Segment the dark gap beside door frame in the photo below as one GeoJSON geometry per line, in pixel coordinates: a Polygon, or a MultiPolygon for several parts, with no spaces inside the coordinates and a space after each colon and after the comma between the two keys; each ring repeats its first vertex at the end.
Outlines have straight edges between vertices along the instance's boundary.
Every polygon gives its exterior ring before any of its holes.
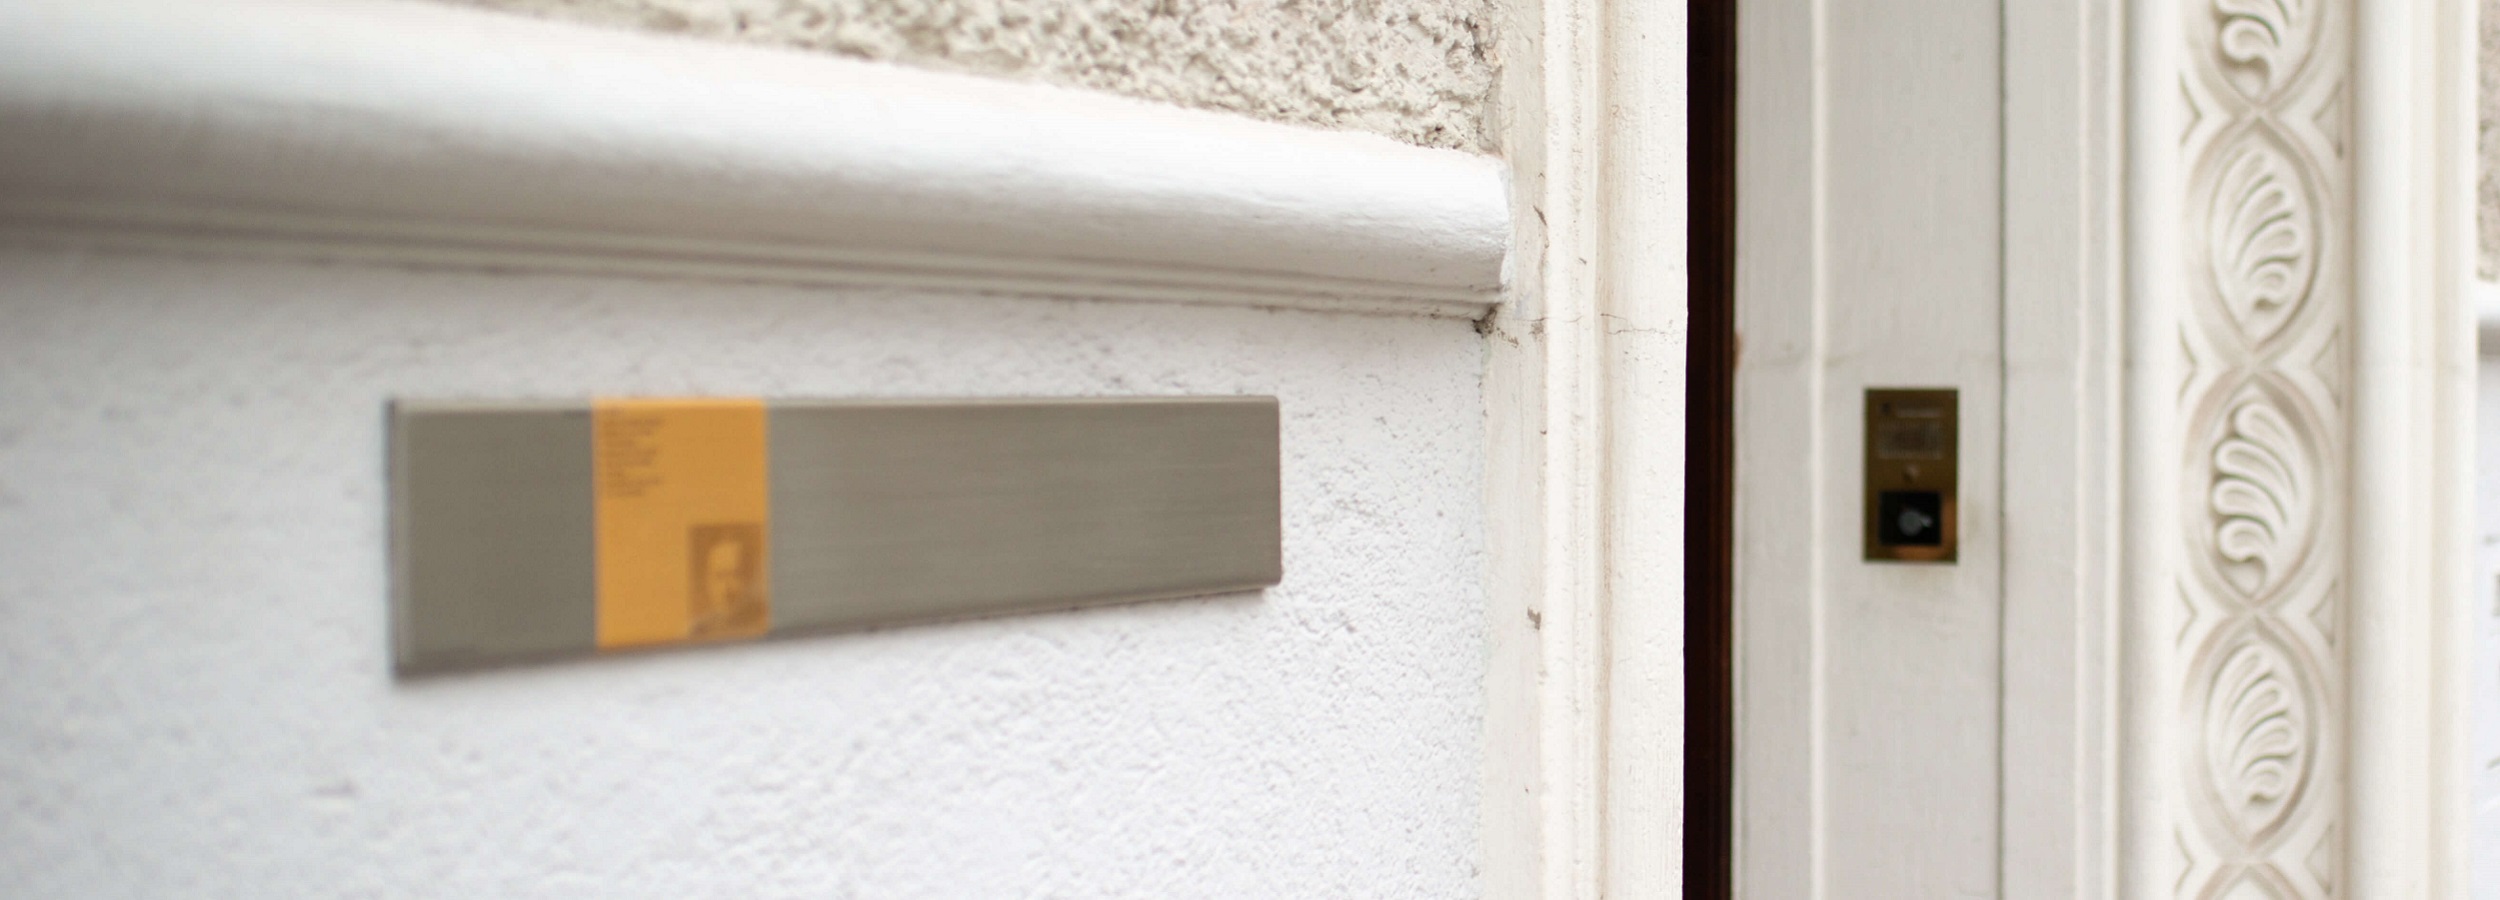
{"type": "Polygon", "coordinates": [[[1683,869],[1685,900],[1730,900],[1732,893],[1734,716],[1733,627],[1734,378],[1739,345],[1735,331],[1736,117],[1736,0],[1688,0],[1688,288],[1689,320],[1685,521],[1686,716],[1683,869]]]}

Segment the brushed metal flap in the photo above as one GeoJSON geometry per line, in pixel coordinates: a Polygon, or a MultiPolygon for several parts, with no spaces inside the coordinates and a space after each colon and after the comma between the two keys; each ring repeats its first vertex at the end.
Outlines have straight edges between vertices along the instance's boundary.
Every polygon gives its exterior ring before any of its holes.
{"type": "MultiPolygon", "coordinates": [[[[684,595],[691,610],[726,592],[768,609],[769,635],[1256,589],[1277,583],[1282,573],[1277,402],[1269,397],[766,402],[768,525],[758,537],[736,536],[768,561],[761,584],[734,572],[745,551],[728,553],[735,592],[706,589],[705,554],[722,527],[602,519],[596,453],[600,404],[400,402],[393,407],[394,649],[399,669],[411,671],[618,649],[598,624],[622,577],[657,577],[638,594],[684,595]],[[641,543],[617,541],[600,530],[638,527],[641,543]],[[684,532],[686,552],[664,535],[684,532]]],[[[710,641],[698,626],[656,644],[710,641]]],[[[643,400],[634,409],[666,411],[669,402],[643,400]]]]}

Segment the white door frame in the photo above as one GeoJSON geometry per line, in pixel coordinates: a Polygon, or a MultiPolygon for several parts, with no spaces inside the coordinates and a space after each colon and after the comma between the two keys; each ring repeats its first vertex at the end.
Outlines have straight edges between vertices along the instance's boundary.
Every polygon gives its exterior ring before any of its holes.
{"type": "Polygon", "coordinates": [[[1685,14],[1682,3],[1611,3],[1599,0],[1511,0],[1500,5],[1505,74],[1498,108],[1513,185],[1515,237],[1506,302],[1487,321],[1489,635],[1483,888],[1493,898],[1670,897],[1681,884],[1683,683],[1682,544],[1685,351],[1685,14]]]}
{"type": "Polygon", "coordinates": [[[2118,0],[2042,0],[2004,3],[2004,337],[2006,406],[2036,411],[2003,435],[2004,509],[2022,525],[2005,529],[1999,896],[2010,897],[2113,897],[2118,782],[2113,763],[2122,578],[2119,491],[2123,483],[2126,267],[2124,263],[2127,12],[2118,0]]]}

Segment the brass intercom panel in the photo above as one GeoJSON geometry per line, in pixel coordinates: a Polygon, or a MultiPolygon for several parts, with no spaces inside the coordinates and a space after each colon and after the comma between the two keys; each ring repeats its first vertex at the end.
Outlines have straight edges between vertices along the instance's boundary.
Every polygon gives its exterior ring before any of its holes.
{"type": "Polygon", "coordinates": [[[1864,558],[1871,561],[1953,562],[1956,558],[1958,537],[1958,391],[1950,389],[1868,389],[1865,396],[1865,437],[1864,558]]]}

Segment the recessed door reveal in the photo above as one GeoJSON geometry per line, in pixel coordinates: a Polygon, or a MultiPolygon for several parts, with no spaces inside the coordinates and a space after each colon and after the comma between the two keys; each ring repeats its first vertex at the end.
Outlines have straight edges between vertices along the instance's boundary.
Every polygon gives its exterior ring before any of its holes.
{"type": "Polygon", "coordinates": [[[478,665],[523,658],[760,637],[769,634],[1255,589],[1281,578],[1278,407],[1273,397],[770,403],[754,398],[601,400],[587,403],[398,402],[391,410],[394,658],[401,671],[478,665]]]}
{"type": "Polygon", "coordinates": [[[1958,392],[1950,389],[1869,389],[1865,396],[1865,442],[1864,559],[1949,563],[1956,558],[1958,527],[1958,392]]]}

